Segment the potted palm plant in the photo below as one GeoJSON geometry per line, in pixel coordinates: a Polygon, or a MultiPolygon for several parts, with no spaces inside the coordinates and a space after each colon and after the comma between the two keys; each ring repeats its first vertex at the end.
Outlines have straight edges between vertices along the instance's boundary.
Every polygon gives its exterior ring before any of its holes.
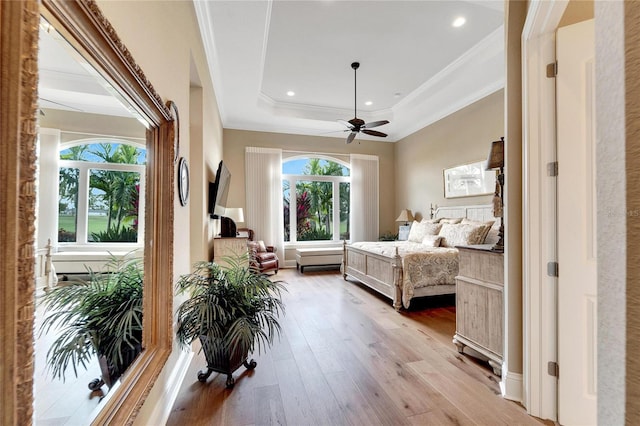
{"type": "Polygon", "coordinates": [[[142,350],[142,326],[143,272],[141,259],[120,259],[112,258],[100,273],[89,270],[89,279],[85,281],[71,281],[46,293],[41,300],[47,313],[40,328],[40,334],[53,332],[57,335],[46,355],[48,367],[54,377],[65,379],[65,375],[69,367],[73,368],[74,375],[78,376],[78,366],[86,367],[92,357],[97,355],[102,374],[101,378],[93,380],[89,385],[90,390],[96,390],[106,383],[109,389],[142,350]]]}
{"type": "Polygon", "coordinates": [[[257,348],[259,352],[272,344],[275,336],[280,334],[281,327],[278,321],[279,314],[284,312],[284,306],[280,298],[281,292],[284,288],[282,281],[273,281],[267,276],[248,266],[248,255],[224,258],[224,267],[212,262],[200,262],[195,265],[192,273],[180,277],[177,285],[179,293],[186,293],[190,296],[177,309],[177,339],[183,347],[187,347],[199,338],[207,363],[207,370],[198,372],[198,380],[204,383],[213,371],[227,375],[226,386],[231,389],[235,383],[232,373],[242,365],[249,369],[255,368],[257,363],[253,360],[247,361],[248,355],[257,348]]]}

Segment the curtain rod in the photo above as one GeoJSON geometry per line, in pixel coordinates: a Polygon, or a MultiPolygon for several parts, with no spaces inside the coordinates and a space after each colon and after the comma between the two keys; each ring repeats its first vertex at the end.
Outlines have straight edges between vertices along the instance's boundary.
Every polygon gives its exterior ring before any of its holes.
{"type": "Polygon", "coordinates": [[[324,155],[345,156],[347,157],[351,155],[348,153],[340,153],[320,152],[306,151],[288,150],[284,150],[281,152],[286,153],[290,153],[309,154],[324,155]]]}
{"type": "Polygon", "coordinates": [[[88,132],[83,132],[63,130],[60,130],[61,133],[70,134],[84,135],[89,136],[105,138],[113,138],[128,139],[144,141],[147,139],[145,138],[136,137],[130,136],[125,136],[111,135],[99,134],[88,132]]]}

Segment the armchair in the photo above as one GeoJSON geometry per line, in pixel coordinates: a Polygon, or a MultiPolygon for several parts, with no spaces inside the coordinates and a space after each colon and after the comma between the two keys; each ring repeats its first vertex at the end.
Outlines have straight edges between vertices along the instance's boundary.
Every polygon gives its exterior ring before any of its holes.
{"type": "Polygon", "coordinates": [[[262,273],[273,271],[277,274],[279,267],[279,260],[276,253],[277,252],[277,248],[273,246],[266,246],[263,241],[253,241],[254,232],[250,229],[244,228],[237,231],[247,231],[249,240],[247,244],[250,262],[250,266],[262,273]]]}

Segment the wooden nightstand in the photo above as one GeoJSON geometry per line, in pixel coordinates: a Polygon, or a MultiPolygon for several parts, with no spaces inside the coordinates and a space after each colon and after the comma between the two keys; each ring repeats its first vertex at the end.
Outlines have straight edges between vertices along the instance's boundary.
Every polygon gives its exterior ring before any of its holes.
{"type": "Polygon", "coordinates": [[[459,274],[456,278],[456,332],[452,341],[458,348],[458,352],[463,353],[465,347],[471,348],[488,360],[496,375],[501,375],[501,369],[503,357],[503,304],[504,274],[503,253],[491,252],[489,244],[479,246],[459,246],[459,274]]]}
{"type": "Polygon", "coordinates": [[[247,246],[248,238],[244,237],[231,237],[227,238],[223,237],[224,238],[214,238],[214,256],[213,261],[221,266],[225,264],[223,257],[232,257],[245,255],[248,251],[247,246]]]}

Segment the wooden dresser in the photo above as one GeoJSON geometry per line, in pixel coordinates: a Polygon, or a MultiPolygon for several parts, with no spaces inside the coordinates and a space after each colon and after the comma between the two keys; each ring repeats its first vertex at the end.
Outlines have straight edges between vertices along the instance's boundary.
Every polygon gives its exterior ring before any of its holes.
{"type": "Polygon", "coordinates": [[[456,331],[453,340],[461,354],[466,346],[478,352],[468,354],[476,356],[480,354],[482,358],[486,358],[496,374],[500,376],[503,357],[503,339],[504,273],[503,254],[490,251],[491,245],[481,245],[477,246],[459,246],[459,274],[456,278],[456,331]]]}
{"type": "Polygon", "coordinates": [[[214,254],[213,261],[220,265],[224,265],[224,258],[231,256],[231,257],[244,255],[248,251],[247,247],[248,237],[230,237],[228,238],[214,238],[213,246],[214,254]]]}

